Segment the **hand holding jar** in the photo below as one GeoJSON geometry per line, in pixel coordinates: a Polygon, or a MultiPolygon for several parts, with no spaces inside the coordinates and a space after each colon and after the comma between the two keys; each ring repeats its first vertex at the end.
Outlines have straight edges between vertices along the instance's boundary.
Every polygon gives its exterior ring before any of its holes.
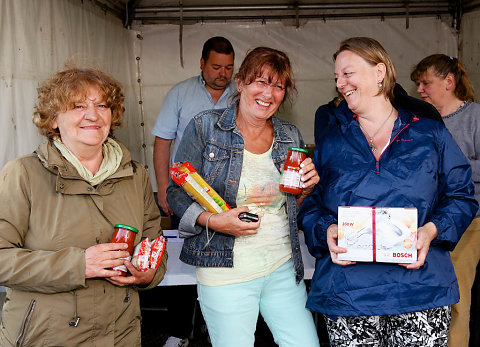
{"type": "Polygon", "coordinates": [[[151,282],[155,274],[155,269],[151,269],[146,271],[139,271],[134,267],[130,261],[133,251],[134,241],[138,231],[136,228],[122,224],[116,224],[114,233],[109,243],[99,244],[88,248],[85,252],[86,271],[85,274],[86,278],[100,277],[104,277],[110,282],[116,285],[122,286],[127,285],[145,285],[151,282]]]}
{"type": "Polygon", "coordinates": [[[136,228],[123,224],[116,224],[114,233],[109,243],[118,244],[126,244],[127,246],[128,256],[122,258],[123,262],[122,265],[113,268],[117,273],[113,276],[105,278],[113,284],[121,286],[128,285],[145,285],[151,282],[155,273],[155,269],[150,269],[146,271],[140,271],[135,268],[131,262],[134,248],[134,242],[138,231],[136,228]]]}
{"type": "Polygon", "coordinates": [[[312,192],[315,186],[319,181],[320,179],[311,158],[306,158],[307,150],[296,147],[289,147],[288,155],[284,165],[280,186],[280,190],[287,193],[306,196],[312,192]]]}
{"type": "Polygon", "coordinates": [[[129,256],[128,247],[127,243],[104,243],[102,244],[98,244],[90,247],[85,250],[85,278],[105,277],[118,276],[118,272],[111,269],[114,267],[124,265],[124,258],[129,256]]]}

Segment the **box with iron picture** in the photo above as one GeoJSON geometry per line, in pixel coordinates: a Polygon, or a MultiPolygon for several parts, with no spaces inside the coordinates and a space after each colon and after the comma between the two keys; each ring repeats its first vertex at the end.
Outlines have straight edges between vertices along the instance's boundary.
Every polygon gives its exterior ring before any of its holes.
{"type": "Polygon", "coordinates": [[[417,238],[417,208],[381,207],[364,207],[338,206],[338,246],[348,249],[347,253],[342,253],[338,254],[338,260],[345,260],[371,262],[402,263],[414,263],[417,259],[416,242],[417,238]]]}

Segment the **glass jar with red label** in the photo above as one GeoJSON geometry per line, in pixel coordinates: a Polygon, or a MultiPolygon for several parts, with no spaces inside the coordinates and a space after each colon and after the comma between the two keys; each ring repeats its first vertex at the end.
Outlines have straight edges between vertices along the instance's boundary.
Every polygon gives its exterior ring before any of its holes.
{"type": "Polygon", "coordinates": [[[297,195],[302,192],[302,186],[300,170],[300,165],[305,159],[308,152],[307,150],[302,148],[296,147],[288,147],[288,153],[287,158],[284,164],[283,170],[280,181],[280,190],[284,192],[293,194],[297,195]]]}
{"type": "MultiPolygon", "coordinates": [[[[133,254],[134,244],[135,237],[138,232],[136,228],[126,225],[122,224],[115,224],[115,230],[113,235],[109,243],[126,243],[128,246],[127,250],[130,254],[130,256],[122,259],[130,261],[133,254]]],[[[113,270],[121,272],[121,276],[126,276],[128,271],[125,265],[121,265],[113,268],[113,270]]]]}

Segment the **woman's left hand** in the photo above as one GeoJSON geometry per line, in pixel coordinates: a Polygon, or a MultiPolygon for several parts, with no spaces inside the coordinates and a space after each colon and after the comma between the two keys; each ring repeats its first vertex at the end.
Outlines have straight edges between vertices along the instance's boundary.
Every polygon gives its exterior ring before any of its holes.
{"type": "Polygon", "coordinates": [[[303,186],[302,195],[306,195],[310,194],[313,190],[315,186],[320,180],[320,178],[316,170],[311,158],[306,158],[300,165],[301,169],[300,171],[302,184],[303,186]]]}
{"type": "Polygon", "coordinates": [[[133,265],[130,261],[124,261],[124,265],[126,266],[129,271],[131,275],[125,277],[121,276],[115,276],[106,278],[110,283],[120,286],[133,285],[142,286],[147,286],[153,279],[156,273],[156,269],[150,269],[146,271],[138,271],[133,265]]]}
{"type": "Polygon", "coordinates": [[[418,228],[417,232],[418,238],[416,243],[417,253],[417,261],[413,263],[409,264],[398,264],[408,269],[418,269],[424,265],[426,257],[428,253],[431,242],[433,240],[438,236],[438,232],[437,228],[434,223],[428,221],[423,227],[418,228]]]}

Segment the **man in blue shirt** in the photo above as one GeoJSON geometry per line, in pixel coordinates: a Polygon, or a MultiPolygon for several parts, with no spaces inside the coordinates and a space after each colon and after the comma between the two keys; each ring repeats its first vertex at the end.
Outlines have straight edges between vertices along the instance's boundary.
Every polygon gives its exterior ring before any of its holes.
{"type": "Polygon", "coordinates": [[[211,38],[204,43],[200,64],[201,74],[178,83],[167,93],[152,132],[155,138],[153,159],[158,189],[158,204],[166,215],[174,215],[166,200],[166,191],[169,181],[169,166],[174,160],[175,154],[186,126],[192,117],[204,110],[225,108],[229,105],[236,90],[234,84],[231,80],[234,66],[234,50],[230,42],[224,37],[217,36],[211,38]],[[173,139],[174,143],[173,153],[170,159],[170,149],[173,139]]]}

